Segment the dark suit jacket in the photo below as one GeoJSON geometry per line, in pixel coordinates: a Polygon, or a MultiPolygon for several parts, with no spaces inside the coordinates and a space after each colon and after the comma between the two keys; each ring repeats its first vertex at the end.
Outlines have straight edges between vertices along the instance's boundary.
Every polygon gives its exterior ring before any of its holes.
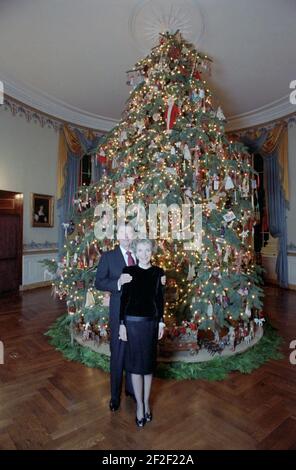
{"type": "Polygon", "coordinates": [[[118,289],[118,280],[126,264],[119,245],[116,248],[107,252],[103,252],[99,261],[96,274],[95,287],[99,290],[104,291],[108,291],[111,293],[109,311],[109,317],[111,322],[119,322],[120,303],[121,293],[118,289]]]}

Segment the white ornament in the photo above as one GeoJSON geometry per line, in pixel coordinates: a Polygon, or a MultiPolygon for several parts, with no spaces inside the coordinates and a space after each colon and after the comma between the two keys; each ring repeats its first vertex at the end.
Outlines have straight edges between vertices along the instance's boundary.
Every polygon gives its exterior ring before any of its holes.
{"type": "Polygon", "coordinates": [[[236,218],[235,214],[231,211],[230,211],[224,215],[223,218],[227,223],[232,221],[236,218]]]}
{"type": "Polygon", "coordinates": [[[86,299],[85,306],[87,308],[91,307],[95,305],[95,300],[92,292],[89,288],[86,295],[86,299]]]}
{"type": "Polygon", "coordinates": [[[256,325],[261,327],[263,326],[263,322],[265,322],[265,319],[263,318],[255,318],[254,321],[256,324],[256,325]]]}
{"type": "Polygon", "coordinates": [[[172,167],[166,167],[165,171],[170,174],[173,175],[177,175],[177,171],[176,168],[172,167]]]}
{"type": "Polygon", "coordinates": [[[217,209],[217,204],[216,206],[215,202],[211,201],[207,204],[207,209],[211,211],[217,209]]]}
{"type": "Polygon", "coordinates": [[[231,247],[229,246],[228,245],[225,251],[225,254],[223,260],[226,263],[228,263],[228,261],[231,251],[231,247]]]}
{"type": "Polygon", "coordinates": [[[192,280],[194,279],[195,275],[195,269],[193,264],[190,264],[189,266],[187,280],[191,281],[192,280]]]}
{"type": "Polygon", "coordinates": [[[244,176],[241,187],[241,191],[242,197],[247,198],[249,195],[249,181],[247,177],[245,176],[244,176]]]}
{"type": "Polygon", "coordinates": [[[230,190],[234,188],[234,184],[231,177],[229,175],[227,176],[226,177],[224,181],[225,189],[226,190],[230,190]]]}
{"type": "Polygon", "coordinates": [[[245,311],[245,315],[249,318],[250,318],[252,313],[248,303],[246,305],[245,311]]]}
{"type": "Polygon", "coordinates": [[[121,143],[125,142],[123,141],[127,139],[127,132],[124,130],[123,130],[120,135],[120,143],[121,143]]]}
{"type": "Polygon", "coordinates": [[[192,200],[192,191],[190,187],[189,187],[187,188],[186,189],[184,193],[186,198],[187,197],[189,200],[192,200]]]}
{"type": "Polygon", "coordinates": [[[184,147],[183,151],[184,159],[191,163],[191,153],[187,144],[185,144],[184,147]]]}
{"type": "Polygon", "coordinates": [[[219,106],[216,113],[216,117],[220,120],[226,120],[225,116],[221,107],[219,106]]]}
{"type": "Polygon", "coordinates": [[[235,344],[235,331],[234,327],[231,326],[229,329],[228,337],[228,341],[231,349],[234,350],[235,344]]]}
{"type": "Polygon", "coordinates": [[[240,235],[241,239],[242,237],[242,242],[244,243],[246,238],[247,238],[249,231],[250,230],[243,230],[240,235]]]}
{"type": "Polygon", "coordinates": [[[68,234],[68,229],[70,225],[69,223],[62,223],[63,229],[64,227],[64,233],[66,239],[68,234]]]}
{"type": "Polygon", "coordinates": [[[213,188],[216,192],[219,188],[219,178],[217,174],[214,174],[213,177],[213,188]]]}
{"type": "Polygon", "coordinates": [[[211,302],[209,302],[208,305],[207,312],[207,316],[211,317],[213,314],[213,306],[211,302]]]}

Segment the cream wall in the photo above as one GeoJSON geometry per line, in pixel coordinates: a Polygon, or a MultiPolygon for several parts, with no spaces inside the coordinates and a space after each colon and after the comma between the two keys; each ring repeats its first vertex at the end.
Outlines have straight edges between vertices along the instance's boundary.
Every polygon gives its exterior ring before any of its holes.
{"type": "Polygon", "coordinates": [[[37,228],[31,227],[30,199],[30,192],[53,195],[56,197],[58,140],[58,132],[50,128],[42,128],[39,124],[32,121],[28,123],[25,118],[20,116],[13,116],[9,110],[5,110],[3,106],[0,106],[0,189],[14,191],[23,193],[24,197],[24,223],[23,240],[24,244],[29,244],[32,240],[37,243],[42,243],[46,241],[53,243],[58,241],[56,199],[54,206],[54,228],[37,228]]]}

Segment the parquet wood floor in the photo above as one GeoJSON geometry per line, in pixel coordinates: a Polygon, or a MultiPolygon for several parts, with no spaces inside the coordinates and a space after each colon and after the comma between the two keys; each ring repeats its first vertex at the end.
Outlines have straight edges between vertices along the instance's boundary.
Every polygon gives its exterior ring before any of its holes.
{"type": "Polygon", "coordinates": [[[65,360],[59,352],[55,351],[43,334],[54,320],[64,311],[63,303],[50,297],[50,290],[46,288],[3,296],[0,301],[0,337],[5,347],[5,364],[0,366],[0,449],[157,449],[177,450],[194,449],[296,449],[296,366],[289,363],[290,343],[296,336],[296,292],[269,286],[266,290],[265,310],[284,338],[284,358],[280,361],[271,361],[250,375],[232,373],[228,379],[222,382],[192,381],[181,381],[154,379],[152,393],[153,422],[141,429],[136,428],[134,421],[134,405],[130,398],[123,398],[120,411],[113,413],[109,412],[109,377],[107,373],[65,360]]]}

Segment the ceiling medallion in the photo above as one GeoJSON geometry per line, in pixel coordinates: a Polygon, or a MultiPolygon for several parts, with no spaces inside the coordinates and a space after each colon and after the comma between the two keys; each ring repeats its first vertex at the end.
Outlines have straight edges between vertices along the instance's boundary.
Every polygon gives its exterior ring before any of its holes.
{"type": "Polygon", "coordinates": [[[136,46],[140,52],[145,54],[149,52],[151,48],[157,44],[159,37],[159,33],[169,32],[174,34],[178,29],[185,39],[198,47],[204,32],[204,21],[201,9],[196,0],[141,0],[134,8],[129,19],[129,30],[136,46]]]}

